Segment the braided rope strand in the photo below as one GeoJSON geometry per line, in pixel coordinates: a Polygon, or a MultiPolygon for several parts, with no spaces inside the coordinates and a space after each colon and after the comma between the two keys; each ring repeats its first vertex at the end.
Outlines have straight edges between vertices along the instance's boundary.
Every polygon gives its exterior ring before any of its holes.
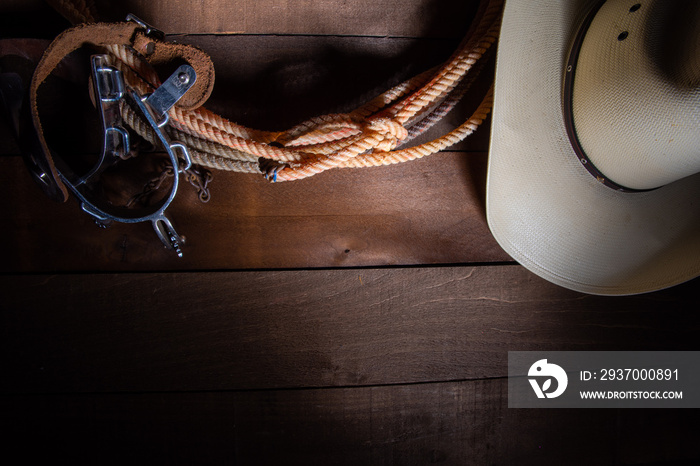
{"type": "Polygon", "coordinates": [[[348,161],[343,167],[350,168],[370,167],[395,164],[418,159],[435,153],[445,149],[463,140],[474,132],[483,122],[487,117],[490,112],[493,105],[493,86],[492,86],[479,106],[468,120],[461,125],[445,135],[430,142],[409,148],[390,152],[366,154],[348,161]]]}
{"type": "MultiPolygon", "coordinates": [[[[481,6],[469,34],[460,47],[444,65],[424,72],[391,88],[348,114],[333,114],[313,117],[283,132],[261,131],[236,124],[204,108],[185,111],[176,106],[169,111],[169,134],[190,147],[194,163],[217,169],[265,174],[269,171],[260,169],[260,160],[273,161],[274,181],[284,181],[303,179],[333,168],[367,167],[392,164],[420,158],[442,150],[462,140],[474,131],[488,115],[493,100],[491,89],[472,116],[457,128],[431,142],[404,149],[395,149],[432,126],[451,110],[465,93],[482,67],[483,57],[496,41],[500,24],[501,0],[490,0],[481,6]]],[[[151,92],[160,84],[157,74],[132,49],[121,46],[106,47],[128,84],[143,94],[151,92]]],[[[131,128],[147,140],[151,130],[126,106],[121,106],[124,119],[131,128]]]]}

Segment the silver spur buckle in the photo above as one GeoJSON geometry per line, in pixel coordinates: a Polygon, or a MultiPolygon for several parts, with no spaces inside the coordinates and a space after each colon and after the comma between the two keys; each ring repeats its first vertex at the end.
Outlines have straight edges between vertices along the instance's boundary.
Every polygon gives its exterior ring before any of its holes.
{"type": "Polygon", "coordinates": [[[114,222],[130,223],[151,222],[156,233],[166,247],[182,257],[183,238],[177,233],[165,212],[176,195],[179,182],[179,174],[190,168],[192,162],[184,144],[171,140],[163,128],[168,122],[167,112],[196,82],[196,71],[189,65],[182,65],[159,87],[151,95],[141,95],[135,90],[126,85],[120,71],[109,64],[107,55],[93,55],[91,59],[93,90],[104,137],[101,153],[93,166],[82,175],[76,174],[59,156],[54,159],[61,179],[80,201],[82,210],[89,214],[101,225],[106,226],[114,222]],[[130,138],[120,111],[120,105],[129,105],[154,132],[157,140],[167,154],[174,175],[168,194],[153,205],[133,209],[114,205],[95,196],[95,186],[103,172],[127,156],[130,151],[130,138]]]}

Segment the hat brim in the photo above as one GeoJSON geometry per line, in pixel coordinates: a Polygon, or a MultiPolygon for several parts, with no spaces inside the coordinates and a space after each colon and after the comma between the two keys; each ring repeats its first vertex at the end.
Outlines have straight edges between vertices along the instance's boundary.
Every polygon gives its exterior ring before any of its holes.
{"type": "Polygon", "coordinates": [[[508,254],[528,269],[554,283],[581,292],[604,295],[621,295],[642,293],[669,287],[700,275],[700,173],[652,191],[639,193],[621,193],[601,184],[582,166],[570,144],[563,118],[562,85],[569,47],[581,21],[595,2],[587,0],[556,2],[541,0],[507,0],[499,41],[486,200],[488,224],[495,238],[508,254]]]}

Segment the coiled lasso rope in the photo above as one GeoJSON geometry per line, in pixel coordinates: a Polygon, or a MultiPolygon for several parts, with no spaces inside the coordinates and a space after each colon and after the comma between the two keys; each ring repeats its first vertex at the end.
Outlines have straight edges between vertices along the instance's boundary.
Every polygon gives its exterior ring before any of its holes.
{"type": "MultiPolygon", "coordinates": [[[[262,174],[271,181],[289,181],[309,177],[333,168],[354,168],[387,165],[413,160],[433,154],[461,141],[474,132],[490,112],[493,101],[493,85],[487,92],[480,105],[466,121],[450,132],[432,141],[407,148],[406,143],[429,128],[447,114],[467,91],[477,75],[484,56],[497,40],[503,0],[486,0],[481,3],[469,32],[457,51],[443,65],[427,71],[396,86],[349,113],[325,115],[312,118],[284,132],[259,131],[236,124],[202,107],[186,111],[174,106],[169,112],[169,132],[171,136],[187,145],[194,164],[213,169],[262,174]]],[[[144,94],[151,92],[161,84],[155,71],[130,48],[115,45],[107,47],[113,65],[121,70],[128,85],[144,94]]],[[[73,22],[95,22],[94,6],[87,0],[52,0],[53,5],[73,22]]],[[[154,133],[127,105],[121,105],[123,119],[139,135],[153,144],[156,140],[154,133]]]]}

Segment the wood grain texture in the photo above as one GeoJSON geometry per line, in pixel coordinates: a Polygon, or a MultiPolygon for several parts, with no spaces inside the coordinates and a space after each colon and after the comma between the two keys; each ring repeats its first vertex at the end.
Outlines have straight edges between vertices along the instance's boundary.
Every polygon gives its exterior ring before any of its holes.
{"type": "Polygon", "coordinates": [[[694,350],[700,321],[697,311],[698,280],[669,290],[630,298],[593,297],[564,290],[538,278],[518,266],[458,267],[248,272],[10,276],[3,279],[2,343],[3,393],[40,392],[121,392],[213,390],[377,385],[506,377],[508,350],[694,350]]]}
{"type": "MultiPolygon", "coordinates": [[[[309,118],[324,114],[349,112],[399,83],[447,60],[458,46],[461,38],[440,40],[421,38],[308,36],[239,36],[183,35],[170,38],[197,46],[208,53],[215,64],[216,80],[214,92],[205,107],[241,124],[264,130],[284,130],[309,118]]],[[[429,134],[424,139],[441,135],[464,122],[484,96],[493,79],[493,61],[486,56],[486,67],[462,103],[429,134]]],[[[488,151],[488,131],[480,131],[455,148],[468,151],[488,151]]]]}
{"type": "Polygon", "coordinates": [[[261,0],[250,2],[211,1],[199,4],[181,0],[127,0],[120,2],[96,0],[97,8],[103,18],[112,21],[122,20],[130,12],[168,33],[209,34],[273,34],[318,35],[352,35],[414,37],[460,37],[467,29],[477,5],[478,1],[440,0],[357,0],[350,2],[342,0],[327,0],[322,2],[311,0],[261,0]]]}
{"type": "Polygon", "coordinates": [[[48,200],[31,179],[20,157],[0,157],[0,194],[6,201],[0,208],[0,213],[11,222],[11,227],[0,229],[0,239],[8,248],[0,267],[3,272],[42,272],[67,271],[172,270],[362,266],[510,261],[488,230],[484,214],[485,154],[444,153],[422,160],[389,167],[355,170],[337,170],[298,182],[271,184],[260,176],[215,172],[209,203],[203,205],[190,185],[185,182],[168,213],[179,232],[188,238],[182,260],[162,247],[150,224],[115,224],[107,229],[99,229],[72,199],[63,205],[48,200]]]}
{"type": "Polygon", "coordinates": [[[544,410],[508,409],[505,402],[507,389],[506,379],[353,388],[229,392],[0,396],[3,426],[11,428],[5,431],[6,453],[17,452],[27,462],[51,460],[75,464],[104,464],[179,464],[263,465],[284,464],[325,465],[419,465],[430,464],[461,465],[604,465],[690,465],[700,458],[696,445],[700,415],[699,410],[629,410],[565,409],[544,410]]]}
{"type": "MultiPolygon", "coordinates": [[[[406,38],[299,36],[214,36],[181,35],[168,38],[199,47],[212,57],[216,71],[216,81],[213,94],[204,107],[239,124],[261,130],[286,130],[310,118],[325,114],[349,112],[399,83],[445,61],[458,45],[458,40],[433,40],[406,38]]],[[[100,132],[99,121],[86,92],[89,57],[88,49],[81,55],[75,55],[64,61],[57,78],[47,83],[39,101],[47,139],[53,149],[61,155],[91,151],[99,153],[101,140],[92,135],[100,132]]],[[[493,55],[485,58],[485,68],[461,103],[432,129],[414,141],[411,145],[431,140],[450,131],[468,119],[485,94],[493,77],[493,55]]],[[[7,72],[17,72],[28,80],[49,41],[7,39],[0,41],[0,67],[7,72]]],[[[458,151],[483,152],[488,150],[490,121],[486,120],[483,129],[451,148],[458,151]]],[[[18,155],[18,149],[8,136],[4,114],[0,112],[3,130],[0,142],[0,155],[18,155]]],[[[170,70],[161,73],[164,80],[170,70]]]]}
{"type": "MultiPolygon", "coordinates": [[[[98,231],[73,202],[57,206],[41,196],[17,158],[0,161],[7,168],[0,170],[5,198],[12,200],[0,210],[16,224],[0,234],[0,238],[13,247],[0,269],[6,271],[222,269],[400,265],[502,261],[510,260],[492,238],[484,218],[484,196],[489,120],[471,137],[453,149],[459,151],[393,167],[356,170],[339,170],[300,182],[271,185],[258,176],[215,172],[211,202],[201,206],[189,186],[185,185],[169,212],[187,241],[184,261],[163,250],[149,225],[117,225],[106,231],[98,231]]],[[[208,107],[235,121],[260,129],[286,129],[309,117],[323,113],[348,111],[389,87],[445,59],[455,44],[450,41],[348,37],[253,37],[187,36],[179,38],[208,50],[217,65],[217,85],[208,107]]],[[[54,106],[48,105],[44,115],[48,139],[59,153],[98,150],[99,140],[91,136],[89,101],[83,107],[60,101],[59,96],[71,96],[85,88],[78,83],[65,83],[66,92],[53,92],[54,106]]],[[[416,143],[438,136],[460,124],[473,110],[489,82],[491,70],[488,66],[463,105],[416,143]]],[[[8,138],[0,146],[8,156],[18,151],[8,138]]]]}
{"type": "MultiPolygon", "coordinates": [[[[587,297],[549,284],[516,265],[495,265],[511,261],[490,235],[484,217],[484,190],[489,133],[487,125],[453,151],[401,166],[359,171],[336,171],[297,183],[272,185],[249,175],[215,174],[210,204],[202,205],[186,185],[170,211],[177,228],[188,238],[184,261],[163,250],[149,225],[120,225],[99,231],[74,202],[54,205],[33,185],[5,132],[0,133],[1,242],[5,248],[0,263],[0,426],[5,427],[0,445],[9,459],[15,453],[25,462],[80,464],[490,464],[495,465],[698,464],[698,410],[520,410],[507,408],[506,359],[509,350],[697,350],[699,280],[652,294],[621,298],[587,297]],[[378,265],[414,265],[410,267],[366,268],[378,265]]],[[[347,110],[409,76],[445,59],[463,36],[476,3],[455,0],[359,1],[267,0],[226,2],[96,1],[106,19],[121,20],[129,10],[171,34],[170,39],[195,44],[213,55],[218,80],[209,107],[240,123],[263,129],[286,128],[312,115],[347,110]]],[[[12,1],[0,4],[2,35],[50,38],[64,27],[38,0],[12,1]]],[[[80,120],[53,113],[55,146],[62,148],[84,145],[90,115],[79,111],[80,120]]],[[[436,130],[439,134],[459,124],[477,102],[478,92],[436,130]]],[[[481,91],[490,79],[488,70],[476,85],[481,91]]]]}

